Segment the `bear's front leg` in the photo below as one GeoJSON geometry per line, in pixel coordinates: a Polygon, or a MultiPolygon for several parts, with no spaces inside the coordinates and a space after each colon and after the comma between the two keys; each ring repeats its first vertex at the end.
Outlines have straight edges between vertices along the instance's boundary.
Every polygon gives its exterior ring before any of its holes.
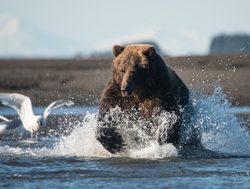
{"type": "Polygon", "coordinates": [[[125,146],[125,142],[123,141],[122,137],[117,130],[117,124],[114,119],[110,116],[106,114],[102,111],[100,110],[98,117],[98,119],[96,135],[97,140],[103,145],[103,147],[111,153],[113,154],[119,152],[123,151],[125,146]]]}

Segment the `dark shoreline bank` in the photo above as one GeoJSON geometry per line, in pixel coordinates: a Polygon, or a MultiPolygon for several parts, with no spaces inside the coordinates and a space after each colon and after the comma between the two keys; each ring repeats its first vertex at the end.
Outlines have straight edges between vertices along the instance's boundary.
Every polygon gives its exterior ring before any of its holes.
{"type": "MultiPolygon", "coordinates": [[[[70,98],[80,105],[97,105],[100,94],[106,82],[111,75],[111,66],[112,58],[95,59],[90,59],[0,59],[0,92],[12,92],[21,93],[30,96],[34,105],[46,105],[52,101],[58,99],[66,99],[70,98]]],[[[171,57],[163,57],[166,61],[178,74],[187,84],[190,89],[198,90],[207,93],[211,93],[215,86],[221,85],[225,92],[232,101],[233,105],[250,106],[250,54],[245,54],[223,55],[201,56],[171,57]]]]}

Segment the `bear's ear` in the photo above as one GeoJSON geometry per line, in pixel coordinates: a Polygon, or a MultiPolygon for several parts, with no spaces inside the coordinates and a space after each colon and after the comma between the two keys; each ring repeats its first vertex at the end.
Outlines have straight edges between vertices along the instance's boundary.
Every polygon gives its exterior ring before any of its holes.
{"type": "Polygon", "coordinates": [[[147,57],[149,57],[147,58],[151,57],[156,54],[156,51],[154,47],[152,47],[154,46],[150,47],[143,51],[143,54],[147,57]]]}
{"type": "Polygon", "coordinates": [[[123,46],[118,45],[114,45],[112,50],[115,57],[116,57],[123,51],[125,47],[123,46]]]}

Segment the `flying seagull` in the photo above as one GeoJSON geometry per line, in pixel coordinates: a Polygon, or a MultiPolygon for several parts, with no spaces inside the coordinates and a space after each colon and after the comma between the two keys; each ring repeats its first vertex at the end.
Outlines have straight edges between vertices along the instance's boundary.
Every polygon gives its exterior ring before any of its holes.
{"type": "Polygon", "coordinates": [[[31,137],[32,139],[34,133],[38,133],[37,132],[41,126],[46,126],[46,121],[47,117],[53,109],[55,109],[59,108],[63,106],[70,106],[74,104],[75,103],[69,100],[66,101],[62,100],[58,100],[53,102],[47,107],[42,115],[36,115],[33,113],[32,104],[30,98],[21,94],[13,93],[0,93],[0,103],[15,109],[19,116],[19,118],[18,119],[10,120],[2,116],[0,116],[0,120],[2,120],[2,122],[0,122],[0,135],[3,135],[11,133],[17,133],[21,134],[27,132],[27,131],[31,133],[31,137]]]}

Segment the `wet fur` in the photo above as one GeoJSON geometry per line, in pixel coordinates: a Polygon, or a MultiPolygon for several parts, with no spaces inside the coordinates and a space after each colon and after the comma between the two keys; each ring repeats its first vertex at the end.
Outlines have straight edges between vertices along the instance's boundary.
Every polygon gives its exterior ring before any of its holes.
{"type": "Polygon", "coordinates": [[[119,152],[125,148],[125,144],[120,135],[114,128],[116,123],[111,116],[109,120],[104,120],[106,113],[112,108],[119,107],[126,112],[127,111],[134,109],[138,111],[140,116],[149,120],[153,113],[159,112],[163,110],[175,113],[178,117],[177,123],[172,128],[168,135],[167,139],[164,141],[159,141],[159,143],[171,143],[175,145],[178,145],[180,137],[180,131],[182,123],[182,112],[179,111],[181,107],[188,105],[189,99],[189,91],[184,83],[171,68],[167,66],[159,55],[149,46],[134,46],[127,47],[124,49],[119,49],[123,52],[118,53],[114,53],[116,56],[113,61],[112,67],[113,71],[113,77],[108,82],[102,93],[100,100],[100,108],[98,118],[97,138],[107,150],[113,153],[119,152]],[[126,92],[131,92],[131,94],[124,96],[121,90],[127,90],[126,92]]]}

